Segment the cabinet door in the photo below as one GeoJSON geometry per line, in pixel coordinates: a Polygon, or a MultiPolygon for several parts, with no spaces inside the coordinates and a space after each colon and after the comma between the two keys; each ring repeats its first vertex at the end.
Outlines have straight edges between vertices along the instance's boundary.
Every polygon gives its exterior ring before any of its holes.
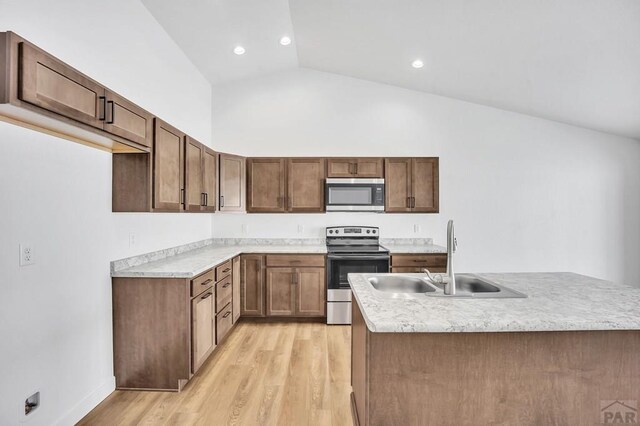
{"type": "Polygon", "coordinates": [[[326,300],[326,289],[325,268],[311,268],[301,268],[297,269],[296,290],[296,316],[316,316],[320,317],[325,316],[326,300]]]}
{"type": "Polygon", "coordinates": [[[220,182],[219,189],[220,194],[219,199],[219,211],[245,211],[245,158],[226,154],[220,154],[219,159],[219,166],[220,170],[219,177],[220,182]]]}
{"type": "Polygon", "coordinates": [[[153,116],[149,113],[116,93],[106,90],[106,108],[105,115],[104,130],[108,132],[148,147],[152,145],[153,129],[153,116]]]}
{"type": "Polygon", "coordinates": [[[439,212],[439,167],[438,158],[414,158],[412,161],[412,185],[411,183],[413,197],[412,206],[412,211],[416,212],[435,213],[439,212]]]}
{"type": "Polygon", "coordinates": [[[203,293],[195,297],[192,301],[192,372],[195,373],[216,346],[215,341],[215,324],[214,303],[213,290],[208,290],[203,293]]]}
{"type": "Polygon", "coordinates": [[[216,168],[216,153],[205,145],[203,153],[203,170],[202,174],[203,184],[203,205],[202,210],[211,212],[215,212],[216,208],[216,175],[217,177],[216,168]]]}
{"type": "Polygon", "coordinates": [[[183,158],[184,154],[184,144],[185,134],[160,120],[156,119],[155,124],[154,147],[153,151],[154,161],[153,178],[154,182],[153,201],[153,207],[156,210],[173,211],[181,211],[184,200],[184,162],[183,158]]]}
{"type": "Polygon", "coordinates": [[[235,324],[240,317],[241,307],[241,293],[240,288],[241,266],[240,257],[238,256],[233,259],[232,264],[232,288],[233,286],[232,295],[232,323],[235,324]]]}
{"type": "Polygon", "coordinates": [[[327,177],[332,178],[349,178],[354,177],[357,160],[352,158],[328,158],[327,161],[327,177]]]}
{"type": "Polygon", "coordinates": [[[204,145],[187,136],[185,146],[185,197],[184,202],[185,210],[190,211],[200,211],[204,203],[204,191],[202,186],[203,182],[203,159],[204,145]]]}
{"type": "Polygon", "coordinates": [[[293,158],[288,160],[288,187],[287,210],[291,212],[321,212],[325,211],[324,192],[325,166],[325,160],[321,158],[293,158]]]}
{"type": "Polygon", "coordinates": [[[248,170],[247,177],[248,181],[247,188],[247,212],[285,212],[285,206],[286,186],[285,188],[286,176],[285,159],[273,158],[251,158],[246,160],[248,170]]]}
{"type": "Polygon", "coordinates": [[[243,255],[241,258],[241,316],[264,316],[265,312],[264,303],[264,258],[260,255],[243,255]]]}
{"type": "Polygon", "coordinates": [[[19,46],[19,58],[20,67],[19,90],[18,97],[24,101],[60,115],[100,129],[103,128],[104,115],[105,91],[104,87],[85,76],[71,67],[40,50],[22,41],[19,46]]]}
{"type": "Polygon", "coordinates": [[[294,294],[295,290],[294,286],[298,276],[296,272],[293,268],[266,268],[266,312],[267,316],[290,316],[294,315],[295,309],[295,298],[294,294]]]}
{"type": "Polygon", "coordinates": [[[385,212],[407,212],[411,211],[411,186],[412,182],[411,163],[411,159],[407,158],[390,158],[385,160],[385,212]]]}
{"type": "Polygon", "coordinates": [[[355,172],[356,177],[363,178],[381,178],[384,176],[383,172],[384,164],[382,158],[358,158],[356,163],[355,172]]]}

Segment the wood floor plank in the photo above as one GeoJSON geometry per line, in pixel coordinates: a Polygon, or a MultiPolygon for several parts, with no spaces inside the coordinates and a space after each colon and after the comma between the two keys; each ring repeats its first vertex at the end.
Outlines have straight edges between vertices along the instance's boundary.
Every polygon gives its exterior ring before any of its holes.
{"type": "Polygon", "coordinates": [[[116,391],[80,421],[79,425],[283,425],[345,426],[352,424],[350,406],[350,326],[328,326],[324,324],[287,322],[265,323],[241,321],[184,389],[181,393],[133,391],[116,391]]]}

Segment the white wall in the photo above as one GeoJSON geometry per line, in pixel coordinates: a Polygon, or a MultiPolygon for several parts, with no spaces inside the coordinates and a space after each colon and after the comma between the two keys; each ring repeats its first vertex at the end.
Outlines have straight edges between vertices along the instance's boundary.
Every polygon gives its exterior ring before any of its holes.
{"type": "Polygon", "coordinates": [[[213,217],[213,234],[220,237],[242,234],[242,224],[249,226],[244,236],[319,236],[326,225],[363,223],[381,225],[383,236],[430,236],[443,245],[447,219],[454,218],[459,244],[458,271],[572,271],[640,286],[640,160],[640,142],[456,100],[306,69],[299,69],[213,88],[213,137],[219,149],[254,156],[364,155],[369,156],[440,156],[440,175],[441,213],[437,215],[357,215],[349,214],[305,215],[246,215],[218,214],[213,217]],[[423,225],[418,235],[412,232],[415,223],[423,225]]]}
{"type": "MultiPolygon", "coordinates": [[[[0,223],[0,330],[0,425],[17,424],[25,398],[34,390],[41,390],[42,405],[26,423],[32,425],[73,424],[113,389],[110,260],[208,238],[211,234],[211,215],[141,214],[111,214],[111,154],[0,122],[0,186],[2,219],[0,223]],[[19,243],[33,243],[37,261],[35,265],[19,268],[18,263],[19,243]],[[129,233],[137,234],[136,247],[129,247],[129,233]]],[[[26,0],[12,1],[0,0],[0,30],[14,31],[205,143],[211,140],[211,87],[139,1],[68,0],[49,2],[26,0]]]]}

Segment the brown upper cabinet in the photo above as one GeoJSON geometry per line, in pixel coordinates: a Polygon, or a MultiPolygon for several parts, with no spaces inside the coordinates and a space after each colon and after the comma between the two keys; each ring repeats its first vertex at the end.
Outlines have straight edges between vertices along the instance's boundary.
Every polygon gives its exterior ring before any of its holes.
{"type": "Polygon", "coordinates": [[[310,212],[324,212],[324,180],[326,173],[325,158],[293,158],[289,159],[277,158],[248,158],[247,163],[247,211],[255,213],[310,212]]]}
{"type": "Polygon", "coordinates": [[[188,211],[215,211],[216,171],[216,155],[214,151],[197,141],[187,136],[185,144],[185,191],[184,208],[188,211]]]}
{"type": "Polygon", "coordinates": [[[332,178],[353,178],[357,177],[362,178],[381,178],[384,176],[383,169],[383,158],[327,158],[327,177],[332,178]]]}
{"type": "Polygon", "coordinates": [[[245,158],[233,155],[220,153],[219,156],[219,199],[218,203],[220,211],[245,211],[245,158]]]}
{"type": "Polygon", "coordinates": [[[156,118],[153,151],[153,209],[157,211],[182,211],[185,198],[184,175],[184,147],[186,135],[162,120],[156,118]]]}
{"type": "Polygon", "coordinates": [[[426,158],[385,158],[385,212],[410,212],[433,213],[439,212],[439,163],[438,158],[424,157],[426,158]]]}
{"type": "Polygon", "coordinates": [[[153,115],[15,34],[11,32],[1,32],[0,37],[0,114],[28,127],[43,130],[63,138],[117,152],[148,152],[153,138],[153,115]]]}

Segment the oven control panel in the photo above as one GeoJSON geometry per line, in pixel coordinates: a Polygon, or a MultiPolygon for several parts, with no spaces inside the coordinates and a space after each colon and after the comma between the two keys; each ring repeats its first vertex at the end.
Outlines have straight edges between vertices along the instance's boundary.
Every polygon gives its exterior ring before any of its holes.
{"type": "Polygon", "coordinates": [[[379,227],[348,226],[341,226],[337,227],[326,227],[326,237],[337,237],[362,238],[379,237],[379,227]]]}

